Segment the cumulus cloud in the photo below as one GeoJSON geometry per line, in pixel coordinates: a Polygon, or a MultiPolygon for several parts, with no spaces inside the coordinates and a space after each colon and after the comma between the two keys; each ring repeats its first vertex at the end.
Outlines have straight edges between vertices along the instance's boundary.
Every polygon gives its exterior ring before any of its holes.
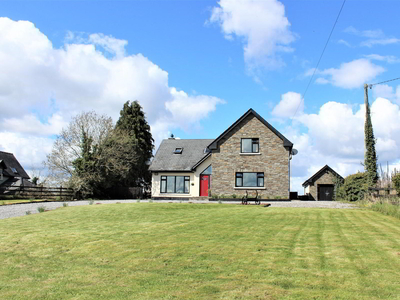
{"type": "Polygon", "coordinates": [[[386,70],[382,67],[374,64],[368,59],[363,58],[361,59],[357,59],[346,63],[342,63],[339,68],[331,68],[316,72],[322,77],[317,78],[316,82],[324,84],[329,83],[335,86],[348,89],[356,88],[361,87],[364,83],[369,82],[386,70]]]}
{"type": "Polygon", "coordinates": [[[271,113],[273,115],[277,117],[284,118],[288,118],[293,117],[296,111],[299,115],[303,113],[304,107],[304,103],[303,103],[301,95],[299,93],[291,92],[287,92],[281,96],[281,100],[273,109],[271,113]]]}
{"type": "Polygon", "coordinates": [[[395,88],[391,86],[385,84],[381,84],[379,85],[373,86],[372,91],[373,96],[376,98],[380,97],[388,99],[399,104],[400,104],[400,85],[399,85],[395,88]]]}
{"type": "Polygon", "coordinates": [[[55,48],[45,34],[28,21],[16,21],[6,18],[0,18],[0,105],[0,133],[8,139],[1,138],[0,149],[17,153],[19,148],[32,149],[34,155],[44,157],[33,150],[52,142],[51,135],[57,134],[69,121],[71,117],[83,111],[94,110],[98,113],[110,116],[116,121],[123,104],[129,100],[138,100],[143,108],[157,143],[168,134],[171,128],[180,128],[184,130],[191,130],[200,126],[200,121],[205,118],[224,101],[216,97],[205,95],[192,96],[169,85],[167,72],[141,54],[129,55],[125,52],[126,41],[99,33],[93,34],[77,34],[69,33],[62,48],[55,48]]]}
{"type": "MultiPolygon", "coordinates": [[[[292,182],[294,190],[303,191],[299,183],[304,181],[326,164],[330,166],[343,176],[349,175],[358,171],[363,171],[363,167],[360,163],[364,161],[364,131],[365,109],[364,105],[360,105],[355,109],[350,105],[332,101],[323,104],[317,114],[304,114],[296,116],[292,124],[283,132],[286,137],[294,143],[294,147],[299,150],[299,154],[292,159],[292,182]],[[298,128],[300,124],[307,128],[307,132],[300,132],[298,128]]],[[[371,117],[375,136],[377,140],[376,147],[379,162],[384,164],[388,162],[394,166],[400,162],[400,106],[384,98],[377,98],[371,105],[371,117]]]]}
{"type": "Polygon", "coordinates": [[[293,48],[289,46],[295,39],[295,35],[290,31],[290,23],[285,15],[285,9],[283,4],[276,0],[258,1],[254,0],[240,1],[220,0],[217,7],[213,7],[211,16],[209,22],[215,22],[219,24],[223,33],[227,39],[232,40],[236,37],[242,40],[244,44],[244,56],[246,64],[250,70],[261,67],[269,69],[281,67],[284,63],[279,54],[283,52],[292,52],[293,48]]]}

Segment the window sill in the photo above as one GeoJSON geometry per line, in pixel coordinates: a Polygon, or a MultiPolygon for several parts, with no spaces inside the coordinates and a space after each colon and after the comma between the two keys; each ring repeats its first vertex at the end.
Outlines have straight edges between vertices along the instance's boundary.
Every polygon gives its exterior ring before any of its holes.
{"type": "Polygon", "coordinates": [[[266,190],[266,187],[236,187],[235,185],[234,189],[241,190],[266,190]]]}
{"type": "Polygon", "coordinates": [[[251,156],[254,155],[261,155],[261,153],[257,152],[259,153],[249,153],[251,152],[247,153],[243,153],[241,152],[238,154],[246,156],[247,155],[251,156]]]}

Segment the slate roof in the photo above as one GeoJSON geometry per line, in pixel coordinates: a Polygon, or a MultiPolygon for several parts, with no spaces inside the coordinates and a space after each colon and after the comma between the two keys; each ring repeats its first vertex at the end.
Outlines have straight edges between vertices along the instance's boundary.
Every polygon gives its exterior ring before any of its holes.
{"type": "Polygon", "coordinates": [[[149,168],[149,170],[153,172],[160,171],[192,171],[192,168],[209,153],[204,151],[207,146],[214,140],[212,139],[164,139],[161,143],[149,168]],[[182,154],[174,154],[175,148],[183,148],[182,154]]]}
{"type": "Polygon", "coordinates": [[[251,108],[234,123],[218,137],[214,140],[208,146],[211,150],[218,149],[218,143],[237,126],[248,116],[252,114],[268,128],[280,138],[283,142],[283,146],[288,148],[291,150],[293,146],[293,144],[270,124],[256,112],[251,108]]]}
{"type": "Polygon", "coordinates": [[[23,168],[12,153],[11,153],[0,151],[0,164],[2,167],[6,167],[3,171],[3,175],[11,177],[21,177],[26,179],[30,179],[30,178],[23,168]],[[14,173],[12,169],[13,168],[18,172],[14,173]]]}
{"type": "Polygon", "coordinates": [[[327,165],[326,165],[323,167],[317,172],[303,183],[302,186],[305,187],[310,184],[312,183],[322,175],[327,170],[328,170],[336,176],[339,176],[342,181],[345,179],[342,176],[336,172],[330,167],[327,165]]]}

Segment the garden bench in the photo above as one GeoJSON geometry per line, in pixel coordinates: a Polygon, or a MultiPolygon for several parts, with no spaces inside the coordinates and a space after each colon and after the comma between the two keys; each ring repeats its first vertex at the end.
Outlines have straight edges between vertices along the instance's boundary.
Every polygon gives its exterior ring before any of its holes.
{"type": "Polygon", "coordinates": [[[258,197],[258,192],[256,189],[256,195],[253,199],[253,197],[249,197],[248,192],[249,191],[246,191],[246,195],[242,197],[242,205],[247,205],[249,201],[254,201],[255,203],[255,205],[260,205],[260,199],[258,197]]]}

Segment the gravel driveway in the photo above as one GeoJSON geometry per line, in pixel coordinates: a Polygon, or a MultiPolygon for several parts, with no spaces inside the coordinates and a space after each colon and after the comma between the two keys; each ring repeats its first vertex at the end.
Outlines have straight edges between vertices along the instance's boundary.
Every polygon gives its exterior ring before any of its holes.
{"type": "MultiPolygon", "coordinates": [[[[38,207],[43,206],[48,210],[53,210],[63,206],[63,202],[44,202],[40,203],[31,203],[8,205],[4,205],[0,206],[0,219],[4,219],[14,217],[25,216],[27,211],[33,214],[38,213],[38,207]]],[[[261,204],[271,203],[271,207],[290,207],[313,208],[322,208],[345,209],[357,208],[352,204],[330,201],[274,201],[268,202],[268,200],[264,200],[261,204]]],[[[136,203],[138,200],[98,200],[94,202],[94,206],[96,203],[107,204],[111,204],[119,202],[122,203],[136,203]]],[[[89,201],[65,201],[70,206],[89,205],[89,201]]],[[[199,201],[193,200],[192,203],[204,203],[219,204],[215,201],[199,201]]],[[[179,200],[173,200],[171,201],[154,201],[154,203],[179,203],[179,200]]],[[[232,202],[224,201],[223,204],[240,204],[240,202],[232,202]]],[[[149,202],[146,200],[141,200],[141,202],[149,202]]],[[[187,201],[183,201],[184,204],[187,201]]]]}

